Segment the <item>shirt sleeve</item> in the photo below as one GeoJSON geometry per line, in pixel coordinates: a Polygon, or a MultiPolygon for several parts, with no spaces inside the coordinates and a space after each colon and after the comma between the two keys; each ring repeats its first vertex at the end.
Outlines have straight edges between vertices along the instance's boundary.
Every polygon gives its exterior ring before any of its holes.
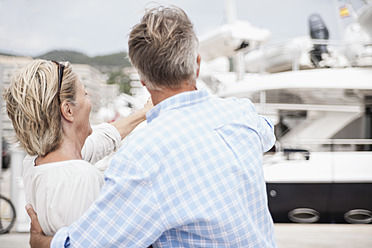
{"type": "Polygon", "coordinates": [[[70,244],[68,236],[68,227],[65,227],[58,230],[58,231],[53,237],[50,247],[60,248],[63,247],[70,247],[70,244]]]}
{"type": "Polygon", "coordinates": [[[92,133],[87,139],[82,149],[82,156],[83,160],[87,161],[94,164],[112,152],[116,150],[120,143],[121,139],[120,133],[118,131],[113,125],[107,123],[103,123],[94,128],[92,133]]]}
{"type": "Polygon", "coordinates": [[[97,200],[83,216],[83,217],[69,227],[61,229],[53,238],[51,247],[146,247],[150,245],[160,237],[164,230],[162,219],[163,217],[155,196],[149,177],[145,175],[135,164],[122,158],[120,152],[114,156],[114,157],[106,174],[105,183],[97,200]]]}
{"type": "Polygon", "coordinates": [[[259,122],[258,127],[261,139],[261,143],[262,149],[265,153],[266,152],[269,150],[275,145],[276,139],[274,132],[274,126],[271,120],[266,117],[262,116],[259,116],[259,122]]]}
{"type": "Polygon", "coordinates": [[[276,138],[274,132],[274,126],[271,120],[265,116],[259,115],[258,114],[255,109],[254,105],[250,100],[246,99],[242,99],[242,100],[250,105],[252,117],[254,116],[254,119],[256,119],[254,127],[255,130],[259,136],[261,141],[261,148],[263,152],[266,152],[271,149],[274,145],[276,141],[276,138]]]}

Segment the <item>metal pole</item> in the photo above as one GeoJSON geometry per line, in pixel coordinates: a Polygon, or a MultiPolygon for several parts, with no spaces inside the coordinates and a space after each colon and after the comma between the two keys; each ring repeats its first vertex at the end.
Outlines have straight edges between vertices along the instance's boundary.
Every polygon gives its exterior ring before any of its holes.
{"type": "Polygon", "coordinates": [[[29,232],[29,219],[25,210],[24,207],[26,203],[24,188],[22,176],[22,169],[23,161],[26,154],[14,144],[10,148],[12,158],[11,159],[11,199],[16,209],[17,215],[17,219],[15,227],[17,232],[29,232]]]}
{"type": "MultiPolygon", "coordinates": [[[[3,149],[2,145],[3,127],[3,116],[2,112],[3,106],[3,102],[4,101],[0,100],[0,153],[2,154],[3,149]]],[[[2,65],[0,62],[0,89],[3,89],[3,81],[2,83],[3,77],[2,65]]],[[[1,163],[0,172],[0,179],[1,177],[2,171],[2,167],[3,159],[1,154],[0,159],[0,165],[1,163]]],[[[1,182],[0,184],[0,194],[1,192],[1,182]]]]}
{"type": "Polygon", "coordinates": [[[234,56],[235,62],[236,71],[237,77],[237,81],[239,81],[243,79],[244,75],[244,53],[242,51],[238,51],[235,57],[234,56]]]}
{"type": "Polygon", "coordinates": [[[231,24],[235,22],[237,18],[237,14],[235,0],[225,0],[224,5],[225,9],[226,19],[227,24],[231,24]]]}
{"type": "Polygon", "coordinates": [[[261,92],[260,90],[260,112],[261,112],[260,114],[264,115],[266,111],[265,107],[266,108],[265,104],[266,106],[266,90],[262,90],[261,92]]]}

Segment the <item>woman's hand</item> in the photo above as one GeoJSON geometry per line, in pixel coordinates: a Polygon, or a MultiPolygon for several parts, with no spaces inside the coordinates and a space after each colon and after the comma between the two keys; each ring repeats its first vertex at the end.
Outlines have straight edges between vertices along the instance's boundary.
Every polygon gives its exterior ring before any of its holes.
{"type": "Polygon", "coordinates": [[[144,106],[144,108],[146,111],[146,113],[154,107],[151,97],[149,97],[148,100],[144,106]]]}
{"type": "Polygon", "coordinates": [[[142,109],[140,109],[136,112],[128,116],[114,122],[110,123],[112,125],[118,130],[120,134],[122,139],[124,139],[137,125],[146,120],[146,114],[149,110],[153,108],[153,104],[151,98],[149,98],[147,102],[142,109]]]}

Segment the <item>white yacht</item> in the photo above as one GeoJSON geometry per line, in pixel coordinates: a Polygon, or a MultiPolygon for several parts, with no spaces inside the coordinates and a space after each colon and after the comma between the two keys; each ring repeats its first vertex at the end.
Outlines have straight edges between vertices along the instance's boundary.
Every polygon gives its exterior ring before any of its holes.
{"type": "MultiPolygon", "coordinates": [[[[249,36],[242,32],[238,35],[236,30],[226,31],[226,27],[200,39],[202,58],[204,43],[207,48],[204,55],[211,60],[201,71],[201,80],[213,93],[222,97],[248,97],[254,102],[259,113],[270,117],[274,121],[277,140],[276,148],[264,156],[264,169],[267,186],[269,208],[275,222],[322,223],[372,223],[372,1],[365,0],[363,7],[356,11],[347,2],[342,11],[352,11],[355,21],[346,28],[344,39],[339,41],[328,40],[328,30],[321,17],[315,14],[309,17],[309,36],[295,39],[287,43],[264,45],[268,36],[267,31],[253,28],[249,36]],[[236,57],[238,72],[228,72],[222,68],[228,64],[225,56],[236,57]],[[217,41],[218,34],[229,41],[224,48],[220,47],[213,56],[212,41],[217,41]],[[252,38],[252,31],[257,35],[252,38]]],[[[229,25],[234,27],[234,20],[229,25]]]]}

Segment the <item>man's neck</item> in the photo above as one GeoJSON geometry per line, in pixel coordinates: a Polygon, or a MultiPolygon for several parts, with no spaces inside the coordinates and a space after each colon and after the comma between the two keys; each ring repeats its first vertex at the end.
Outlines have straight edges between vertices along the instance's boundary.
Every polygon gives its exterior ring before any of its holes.
{"type": "Polygon", "coordinates": [[[194,84],[191,84],[187,82],[186,82],[182,84],[182,86],[178,89],[173,89],[167,88],[160,90],[154,90],[148,89],[149,93],[150,92],[152,100],[154,105],[156,105],[162,101],[177,94],[185,92],[197,90],[197,89],[194,82],[194,84]]]}

